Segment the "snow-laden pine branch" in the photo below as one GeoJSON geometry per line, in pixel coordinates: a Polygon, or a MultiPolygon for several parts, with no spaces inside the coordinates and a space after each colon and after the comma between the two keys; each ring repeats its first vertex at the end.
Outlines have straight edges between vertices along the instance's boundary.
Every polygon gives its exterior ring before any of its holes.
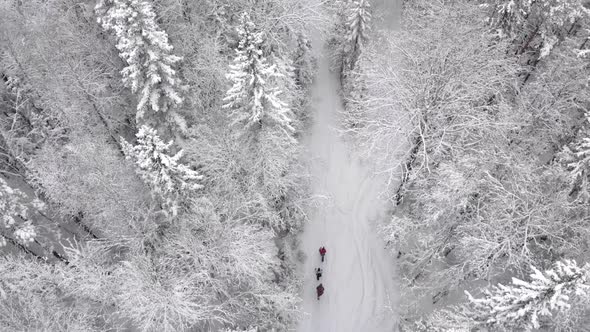
{"type": "Polygon", "coordinates": [[[240,39],[233,62],[230,66],[230,71],[226,76],[233,84],[225,95],[223,108],[231,110],[230,116],[233,120],[232,125],[237,126],[246,133],[250,130],[260,129],[265,124],[274,125],[281,129],[285,135],[290,135],[295,130],[291,125],[291,111],[287,104],[279,97],[282,92],[276,85],[276,81],[284,77],[277,65],[269,63],[263,52],[264,38],[263,33],[259,32],[247,13],[243,13],[237,31],[240,39]]]}
{"type": "Polygon", "coordinates": [[[471,311],[469,315],[477,322],[483,325],[493,327],[500,327],[510,329],[523,329],[527,331],[540,328],[541,324],[540,320],[542,316],[552,316],[552,313],[568,311],[575,300],[590,296],[590,267],[589,263],[580,268],[573,259],[556,262],[553,268],[544,272],[532,267],[531,281],[525,281],[512,277],[512,285],[505,285],[499,284],[485,291],[482,298],[474,298],[469,292],[465,292],[469,298],[471,311]]]}
{"type": "Polygon", "coordinates": [[[182,149],[174,155],[169,155],[169,150],[173,142],[164,143],[158,135],[156,130],[145,125],[141,127],[136,135],[138,144],[134,146],[122,139],[122,148],[127,158],[133,160],[136,165],[136,172],[150,188],[153,196],[161,197],[165,210],[169,213],[174,216],[178,214],[179,198],[191,192],[203,188],[199,181],[203,178],[198,172],[179,162],[183,154],[182,149]]]}
{"type": "Polygon", "coordinates": [[[134,93],[138,92],[140,97],[137,107],[137,119],[143,118],[148,107],[154,112],[166,112],[171,106],[181,104],[183,100],[179,91],[181,84],[174,67],[182,58],[173,54],[173,47],[169,42],[167,33],[158,26],[154,9],[151,2],[139,0],[101,0],[95,8],[99,22],[105,30],[114,32],[117,39],[117,47],[120,57],[128,64],[121,72],[124,82],[134,93]]]}

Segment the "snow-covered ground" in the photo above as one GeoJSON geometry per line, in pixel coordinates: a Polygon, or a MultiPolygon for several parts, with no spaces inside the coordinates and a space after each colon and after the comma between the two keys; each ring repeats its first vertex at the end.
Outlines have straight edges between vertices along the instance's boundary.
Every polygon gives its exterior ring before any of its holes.
{"type": "Polygon", "coordinates": [[[378,235],[373,223],[385,217],[385,203],[377,197],[384,189],[384,180],[373,176],[371,171],[363,166],[338,135],[336,116],[342,105],[337,93],[338,81],[334,74],[329,73],[327,59],[321,59],[314,95],[315,112],[313,129],[307,144],[310,151],[312,184],[318,206],[311,214],[311,219],[302,236],[302,246],[309,258],[305,263],[305,284],[303,298],[304,317],[299,327],[300,332],[396,331],[396,291],[393,268],[394,260],[385,249],[385,245],[378,235]],[[325,295],[318,301],[314,291],[318,283],[313,272],[316,267],[323,267],[324,273],[320,281],[325,286],[325,295]],[[321,245],[327,248],[326,261],[321,264],[318,250],[321,245]]]}

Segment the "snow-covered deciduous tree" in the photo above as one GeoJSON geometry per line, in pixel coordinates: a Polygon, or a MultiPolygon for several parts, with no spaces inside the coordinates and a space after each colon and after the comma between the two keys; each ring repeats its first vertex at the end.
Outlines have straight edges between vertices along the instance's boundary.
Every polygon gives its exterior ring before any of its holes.
{"type": "Polygon", "coordinates": [[[493,12],[489,19],[489,24],[496,28],[501,37],[516,35],[516,28],[524,24],[530,12],[533,0],[514,1],[515,0],[501,0],[494,4],[495,7],[493,12]]]}
{"type": "Polygon", "coordinates": [[[233,85],[227,92],[224,102],[223,108],[231,110],[232,125],[239,126],[240,135],[259,130],[264,126],[271,126],[280,129],[284,135],[290,136],[294,130],[291,124],[291,111],[287,104],[278,96],[283,92],[276,87],[276,81],[284,77],[276,64],[270,64],[263,51],[264,41],[263,33],[259,32],[247,13],[243,13],[237,31],[240,38],[239,44],[236,50],[236,56],[230,66],[230,72],[226,75],[233,85]]]}
{"type": "MultiPolygon", "coordinates": [[[[89,285],[94,285],[106,275],[97,273],[81,275],[77,269],[84,269],[91,263],[82,265],[76,260],[76,270],[63,264],[48,264],[39,260],[31,260],[19,255],[1,255],[0,260],[0,269],[3,273],[0,282],[0,327],[6,331],[100,331],[106,326],[97,327],[95,322],[101,320],[101,311],[91,304],[97,302],[97,298],[88,293],[74,293],[72,288],[77,287],[87,290],[89,285]]],[[[105,298],[109,298],[111,287],[105,287],[100,290],[105,298]]],[[[100,305],[108,305],[104,301],[100,305]]]]}
{"type": "Polygon", "coordinates": [[[222,332],[257,332],[259,331],[257,327],[250,327],[252,328],[242,329],[227,329],[222,332]]]}
{"type": "Polygon", "coordinates": [[[30,86],[17,77],[7,75],[6,86],[10,96],[7,98],[12,104],[9,109],[15,113],[10,116],[4,112],[6,116],[0,119],[0,136],[4,142],[2,148],[6,152],[5,156],[6,160],[2,171],[17,174],[23,171],[24,165],[30,158],[30,156],[40,140],[39,130],[35,130],[35,125],[40,122],[34,120],[40,119],[40,114],[34,111],[31,95],[32,90],[30,86]]]}
{"type": "Polygon", "coordinates": [[[506,38],[512,40],[516,49],[516,54],[521,54],[531,50],[538,51],[538,59],[544,58],[550,54],[552,48],[564,38],[573,33],[577,22],[590,14],[589,10],[585,8],[580,0],[523,0],[519,1],[511,0],[494,0],[490,3],[492,11],[488,19],[490,25],[497,33],[500,38],[506,38]]]}
{"type": "Polygon", "coordinates": [[[360,54],[362,43],[367,40],[367,31],[369,28],[370,21],[372,16],[370,12],[370,5],[368,0],[354,0],[349,4],[347,21],[348,35],[347,34],[348,42],[345,46],[345,51],[347,63],[350,69],[354,68],[360,54]]]}
{"type": "Polygon", "coordinates": [[[181,104],[183,100],[180,91],[181,83],[174,67],[182,58],[172,54],[173,47],[169,42],[167,33],[158,26],[153,6],[151,2],[140,0],[101,0],[96,7],[99,22],[105,30],[113,30],[117,39],[117,48],[122,59],[126,61],[127,65],[121,72],[124,82],[134,93],[139,91],[140,97],[137,107],[137,118],[142,119],[148,106],[154,112],[166,112],[171,106],[181,104]]]}
{"type": "Polygon", "coordinates": [[[535,15],[542,15],[547,21],[542,24],[553,24],[562,25],[567,22],[573,23],[578,18],[582,16],[587,10],[579,0],[523,0],[519,1],[511,0],[494,0],[493,3],[493,12],[489,19],[489,23],[498,30],[499,35],[503,37],[516,37],[529,20],[536,20],[535,15]]]}
{"type": "MultiPolygon", "coordinates": [[[[27,201],[27,195],[18,189],[10,187],[4,179],[0,178],[0,211],[2,216],[0,221],[3,231],[7,230],[13,233],[14,237],[22,244],[27,244],[33,242],[37,234],[34,226],[29,219],[29,207],[27,201]]],[[[44,204],[36,198],[31,203],[34,209],[41,210],[44,208],[44,204]]],[[[0,246],[6,245],[6,240],[4,236],[0,238],[0,246]]]]}
{"type": "Polygon", "coordinates": [[[258,326],[260,331],[284,331],[288,328],[282,323],[290,314],[296,299],[285,292],[281,292],[272,281],[280,261],[275,257],[276,247],[272,241],[273,232],[258,226],[219,218],[214,205],[208,199],[203,197],[187,201],[191,212],[184,214],[166,230],[166,236],[154,250],[154,256],[136,254],[121,264],[114,274],[119,281],[117,301],[118,308],[142,331],[207,331],[212,326],[219,326],[214,330],[222,330],[223,326],[238,328],[258,326]]]}
{"type": "Polygon", "coordinates": [[[572,51],[558,47],[537,70],[537,76],[519,91],[512,90],[523,68],[517,65],[512,53],[506,53],[509,40],[500,40],[483,25],[484,12],[472,2],[451,2],[414,1],[407,5],[401,34],[384,36],[379,43],[370,43],[363,51],[356,71],[361,71],[367,87],[366,98],[360,99],[363,112],[348,112],[351,122],[359,124],[354,128],[356,143],[372,163],[391,176],[392,199],[400,201],[391,223],[390,239],[399,257],[398,265],[404,288],[409,289],[406,304],[417,299],[441,303],[446,292],[482,279],[495,280],[507,270],[517,271],[532,264],[538,266],[546,259],[556,260],[558,256],[582,257],[587,250],[586,208],[569,200],[567,177],[561,166],[550,163],[555,148],[571,140],[572,129],[579,126],[579,115],[587,98],[585,68],[572,51]],[[413,137],[409,143],[399,137],[413,137]],[[398,187],[400,177],[406,185],[398,187]]]}
{"type": "Polygon", "coordinates": [[[437,310],[430,314],[412,322],[403,321],[400,325],[400,330],[403,332],[471,332],[475,326],[474,322],[459,311],[458,308],[452,308],[455,310],[446,310],[448,309],[437,310]]]}
{"type": "Polygon", "coordinates": [[[313,80],[313,72],[316,65],[314,61],[311,49],[311,43],[303,34],[299,34],[297,38],[297,48],[295,51],[293,64],[294,70],[294,74],[297,85],[302,88],[310,88],[313,80]]]}
{"type": "Polygon", "coordinates": [[[138,144],[134,146],[122,139],[122,148],[127,158],[133,160],[136,165],[136,172],[149,187],[154,195],[162,199],[165,210],[173,216],[178,215],[179,199],[191,192],[203,188],[199,181],[203,178],[198,172],[179,162],[183,154],[182,149],[174,155],[169,155],[169,150],[173,143],[172,141],[165,143],[158,135],[156,130],[145,125],[141,127],[136,135],[138,144]]]}
{"type": "Polygon", "coordinates": [[[531,282],[512,278],[512,285],[507,286],[499,284],[484,292],[483,298],[474,298],[469,292],[465,292],[469,299],[471,311],[468,315],[483,326],[507,328],[512,330],[519,329],[529,331],[542,327],[542,317],[550,317],[553,313],[566,311],[570,309],[575,301],[587,298],[590,294],[590,265],[586,264],[582,267],[578,266],[576,262],[572,260],[557,261],[552,269],[542,272],[532,266],[531,282]]]}

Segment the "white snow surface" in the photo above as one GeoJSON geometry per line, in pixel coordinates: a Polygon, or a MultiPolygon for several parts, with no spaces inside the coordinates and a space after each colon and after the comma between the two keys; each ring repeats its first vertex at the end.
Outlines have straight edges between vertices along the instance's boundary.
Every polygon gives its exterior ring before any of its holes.
{"type": "Polygon", "coordinates": [[[310,215],[310,220],[302,236],[302,248],[308,256],[304,264],[305,282],[303,297],[303,318],[298,328],[300,332],[350,332],[396,331],[396,295],[394,261],[377,232],[376,222],[386,219],[386,203],[378,197],[385,190],[385,180],[373,175],[369,168],[362,164],[353,151],[339,136],[337,130],[337,114],[342,109],[341,99],[337,92],[338,82],[336,75],[329,72],[327,59],[320,59],[318,75],[314,92],[315,111],[313,128],[307,144],[311,158],[310,164],[313,188],[317,205],[310,215]],[[326,291],[319,301],[316,297],[315,288],[321,281],[326,291]],[[319,252],[320,245],[327,248],[326,261],[321,263],[319,252]],[[314,272],[315,267],[323,268],[323,277],[317,282],[314,272]]]}

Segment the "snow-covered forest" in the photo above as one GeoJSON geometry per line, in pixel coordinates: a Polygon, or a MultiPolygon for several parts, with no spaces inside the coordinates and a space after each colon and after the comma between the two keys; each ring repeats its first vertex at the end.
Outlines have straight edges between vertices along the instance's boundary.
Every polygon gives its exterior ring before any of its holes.
{"type": "Polygon", "coordinates": [[[590,0],[0,0],[0,331],[212,331],[233,332],[294,331],[308,332],[435,331],[590,331],[590,0]]]}

